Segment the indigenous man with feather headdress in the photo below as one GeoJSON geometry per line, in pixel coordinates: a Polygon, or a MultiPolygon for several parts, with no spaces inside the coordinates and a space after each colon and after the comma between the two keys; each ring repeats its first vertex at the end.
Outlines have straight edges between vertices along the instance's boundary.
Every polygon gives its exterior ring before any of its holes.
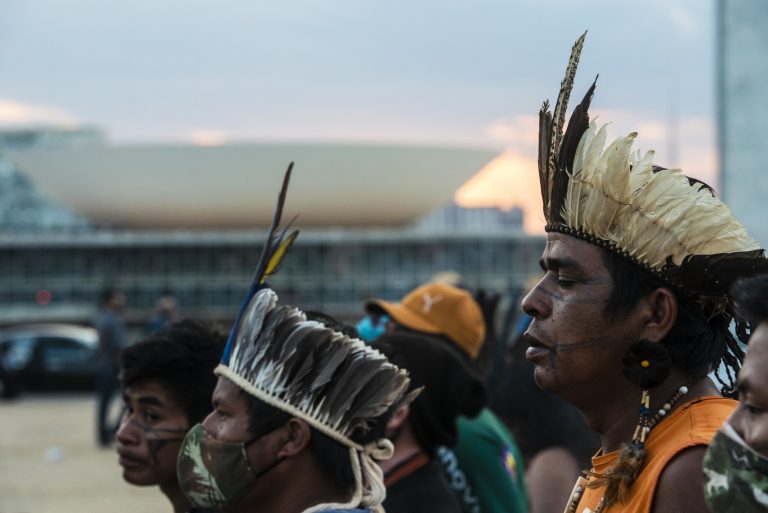
{"type": "Polygon", "coordinates": [[[381,513],[385,490],[379,461],[391,457],[394,446],[384,437],[388,418],[418,394],[419,389],[408,392],[410,382],[407,372],[390,363],[382,353],[336,329],[329,317],[317,315],[317,321],[295,307],[279,304],[277,294],[265,284],[266,277],[275,272],[298,232],[278,231],[290,171],[289,167],[274,218],[249,291],[238,314],[220,364],[214,371],[220,377],[212,396],[213,410],[202,422],[191,429],[182,443],[177,468],[180,487],[193,507],[247,513],[291,513],[336,512],[381,513]]]}
{"type": "MultiPolygon", "coordinates": [[[[736,373],[744,353],[729,329],[734,313],[729,288],[736,279],[768,270],[763,251],[708,186],[677,171],[653,165],[653,152],[632,152],[635,132],[606,145],[606,129],[590,121],[588,111],[595,84],[575,108],[565,131],[565,115],[584,35],[575,44],[553,114],[545,103],[540,114],[539,167],[548,238],[540,263],[545,274],[523,301],[523,310],[534,319],[525,334],[529,345],[526,356],[534,364],[537,383],[580,408],[590,426],[602,436],[602,448],[592,460],[592,468],[581,475],[565,508],[567,513],[706,511],[702,487],[702,459],[712,436],[737,404],[725,396],[733,394],[736,373]],[[707,376],[712,373],[720,386],[707,376]]],[[[737,322],[736,335],[746,343],[746,330],[737,322]]]]}

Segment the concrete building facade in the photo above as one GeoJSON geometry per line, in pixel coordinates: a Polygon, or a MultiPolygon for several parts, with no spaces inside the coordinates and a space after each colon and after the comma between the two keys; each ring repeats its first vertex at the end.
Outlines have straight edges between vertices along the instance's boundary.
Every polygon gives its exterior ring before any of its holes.
{"type": "Polygon", "coordinates": [[[721,194],[739,219],[746,224],[749,231],[764,247],[768,247],[768,226],[765,222],[766,212],[766,196],[768,192],[768,171],[765,166],[768,149],[768,60],[768,2],[748,0],[718,0],[717,28],[718,70],[719,145],[721,162],[721,194]]]}

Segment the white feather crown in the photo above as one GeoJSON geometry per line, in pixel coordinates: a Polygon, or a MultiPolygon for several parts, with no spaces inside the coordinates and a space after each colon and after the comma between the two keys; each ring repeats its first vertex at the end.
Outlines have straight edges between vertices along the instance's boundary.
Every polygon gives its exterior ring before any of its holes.
{"type": "Polygon", "coordinates": [[[596,84],[591,86],[581,103],[574,109],[564,134],[565,113],[585,35],[581,35],[574,46],[553,115],[546,101],[540,112],[539,169],[547,231],[565,233],[588,241],[622,256],[657,276],[700,304],[708,316],[724,314],[730,320],[729,288],[737,278],[768,271],[768,264],[759,245],[706,184],[686,176],[680,170],[659,168],[653,165],[653,151],[632,153],[636,132],[617,139],[606,147],[606,127],[597,128],[589,119],[588,110],[596,84]]]}
{"type": "Polygon", "coordinates": [[[365,434],[374,422],[409,399],[406,395],[410,382],[407,372],[390,363],[383,354],[361,341],[332,330],[320,322],[310,320],[297,308],[279,305],[276,293],[268,288],[263,288],[253,295],[243,312],[231,345],[215,372],[233,381],[251,395],[281,410],[304,419],[315,428],[347,446],[362,449],[355,439],[365,434]]]}

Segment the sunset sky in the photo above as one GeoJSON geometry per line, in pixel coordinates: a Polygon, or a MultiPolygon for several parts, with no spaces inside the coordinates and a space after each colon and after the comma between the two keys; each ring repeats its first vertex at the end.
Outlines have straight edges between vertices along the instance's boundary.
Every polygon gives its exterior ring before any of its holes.
{"type": "MultiPolygon", "coordinates": [[[[49,124],[71,126],[86,124],[102,127],[114,144],[173,142],[215,145],[235,141],[269,141],[365,143],[493,148],[501,155],[457,192],[456,200],[465,205],[524,206],[529,218],[536,212],[536,114],[543,99],[556,96],[571,44],[582,31],[589,30],[574,94],[580,96],[599,72],[598,89],[592,106],[599,122],[611,122],[611,137],[638,130],[638,148],[657,150],[657,162],[668,167],[678,166],[708,182],[716,182],[714,71],[714,6],[712,0],[650,0],[641,3],[624,0],[516,0],[362,2],[349,0],[279,2],[273,1],[133,0],[119,3],[90,0],[4,0],[0,8],[0,127],[49,124]]],[[[525,225],[535,230],[533,217],[525,225]]]]}

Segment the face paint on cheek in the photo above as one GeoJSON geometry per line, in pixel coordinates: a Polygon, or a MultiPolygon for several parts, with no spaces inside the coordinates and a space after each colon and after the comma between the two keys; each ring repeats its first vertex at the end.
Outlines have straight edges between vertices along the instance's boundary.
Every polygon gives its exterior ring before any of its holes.
{"type": "Polygon", "coordinates": [[[590,288],[578,293],[565,295],[548,287],[542,286],[538,286],[541,293],[549,297],[554,302],[559,302],[565,304],[604,305],[608,304],[608,298],[605,292],[600,288],[610,287],[611,283],[604,280],[593,280],[582,282],[581,285],[588,285],[590,288]]]}
{"type": "Polygon", "coordinates": [[[183,436],[182,438],[166,439],[148,439],[147,444],[152,461],[154,465],[158,465],[158,454],[166,444],[173,442],[179,443],[183,441],[183,436]]]}
{"type": "Polygon", "coordinates": [[[566,353],[571,353],[586,349],[605,346],[609,344],[610,340],[603,338],[597,338],[581,342],[566,344],[558,342],[547,348],[548,352],[547,354],[550,366],[556,383],[560,383],[559,376],[559,372],[560,368],[559,364],[561,356],[566,353]]]}
{"type": "Polygon", "coordinates": [[[576,343],[566,344],[558,343],[554,344],[550,351],[556,354],[560,353],[577,351],[595,347],[600,347],[608,345],[610,341],[606,338],[597,338],[576,343]]]}

